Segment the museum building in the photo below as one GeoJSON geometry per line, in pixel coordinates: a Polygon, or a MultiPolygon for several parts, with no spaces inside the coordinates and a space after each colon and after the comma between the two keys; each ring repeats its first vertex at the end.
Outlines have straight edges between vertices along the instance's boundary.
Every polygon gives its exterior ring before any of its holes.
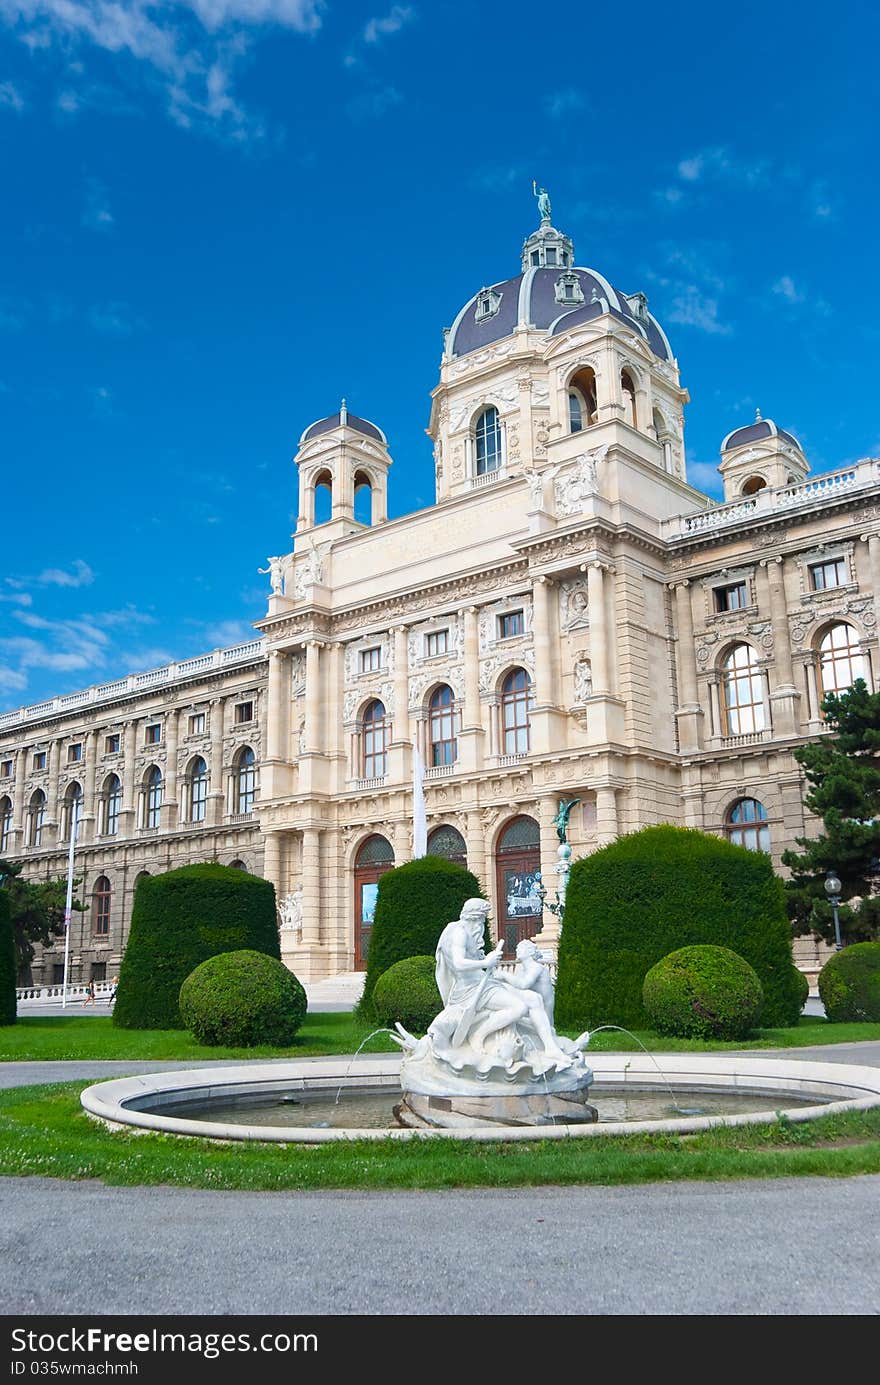
{"type": "MultiPolygon", "coordinates": [[[[283,958],[306,981],[365,966],[378,879],[413,852],[414,762],[422,764],[430,851],[469,865],[490,897],[495,931],[512,947],[524,935],[555,945],[559,921],[542,903],[555,895],[559,800],[577,800],[567,826],[575,858],[645,825],[668,821],[716,833],[774,858],[817,825],[805,813],[795,747],[823,732],[820,699],[862,677],[874,688],[880,572],[880,460],[868,459],[812,480],[798,438],[760,415],[727,435],[720,448],[725,500],[719,504],[687,484],[683,411],[688,399],[669,341],[641,293],[623,294],[596,271],[576,265],[573,243],[545,217],[523,245],[519,272],[474,294],[448,329],[428,429],[435,448],[436,503],[399,519],[386,518],[391,458],[382,428],[342,408],[304,429],[297,454],[299,509],[292,553],[270,559],[271,595],[255,641],[0,715],[0,855],[23,860],[32,878],[63,874],[74,810],[79,821],[75,863],[86,908],[72,924],[73,979],[108,976],[120,965],[137,877],[195,861],[216,860],[268,876],[279,894],[283,958]]],[[[60,978],[61,942],[35,959],[34,983],[60,978]]],[[[795,952],[808,971],[818,967],[817,945],[800,939],[795,952]]]]}

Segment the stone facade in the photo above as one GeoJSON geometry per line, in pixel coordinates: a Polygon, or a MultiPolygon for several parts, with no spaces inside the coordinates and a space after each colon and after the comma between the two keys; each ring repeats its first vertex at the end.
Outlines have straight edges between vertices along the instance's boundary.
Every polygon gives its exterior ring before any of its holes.
{"type": "MultiPolygon", "coordinates": [[[[769,848],[773,858],[816,825],[806,820],[794,747],[822,732],[820,693],[862,674],[875,685],[880,547],[880,461],[869,459],[812,481],[798,440],[761,418],[727,436],[721,450],[726,502],[718,506],[685,481],[683,410],[689,399],[667,341],[640,294],[622,296],[596,272],[577,269],[569,240],[544,223],[524,247],[522,274],[473,296],[448,332],[428,430],[435,446],[436,505],[396,520],[386,519],[390,455],[382,430],[342,409],[304,431],[298,453],[300,513],[292,552],[272,561],[272,590],[259,644],[217,656],[210,669],[161,671],[119,684],[119,696],[97,690],[0,718],[0,763],[14,759],[13,776],[0,783],[12,806],[12,847],[43,873],[63,870],[60,806],[73,772],[64,755],[77,736],[85,745],[84,838],[78,862],[87,895],[102,872],[115,884],[112,938],[101,954],[117,964],[135,874],[197,859],[239,860],[270,878],[287,904],[284,959],[306,980],[363,965],[377,878],[412,854],[414,758],[423,761],[429,833],[438,849],[467,861],[491,898],[497,929],[512,941],[523,931],[555,944],[557,919],[540,908],[538,868],[553,898],[558,800],[578,798],[567,829],[575,857],[652,822],[673,821],[769,848]],[[167,791],[158,830],[136,825],[135,802],[150,757],[138,729],[152,717],[163,722],[167,791]],[[99,750],[110,724],[123,732],[125,822],[112,843],[95,826],[106,760],[99,750]],[[201,705],[210,708],[202,745],[212,793],[206,823],[187,825],[185,718],[201,705]],[[25,814],[39,777],[31,769],[35,747],[47,748],[48,845],[27,847],[25,814]],[[259,760],[258,798],[245,823],[231,808],[237,753],[246,742],[259,760]],[[254,725],[235,725],[234,705],[253,698],[254,725]]],[[[85,922],[73,952],[84,970],[98,954],[85,922]]],[[[815,970],[819,952],[799,943],[801,964],[815,970]]]]}

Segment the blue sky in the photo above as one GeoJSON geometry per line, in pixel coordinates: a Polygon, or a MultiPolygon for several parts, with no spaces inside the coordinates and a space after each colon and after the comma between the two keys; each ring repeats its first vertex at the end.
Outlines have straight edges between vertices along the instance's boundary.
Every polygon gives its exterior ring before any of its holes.
{"type": "Polygon", "coordinates": [[[0,0],[0,142],[4,204],[0,225],[0,429],[3,463],[3,541],[0,577],[0,707],[9,708],[244,638],[265,608],[265,555],[289,550],[297,498],[292,456],[302,429],[340,400],[386,429],[392,451],[391,514],[430,503],[434,477],[425,429],[444,327],[474,290],[518,271],[521,240],[537,225],[531,178],[550,187],[555,224],[574,238],[579,263],[599,269],[624,291],[643,290],[670,337],[693,401],[685,414],[690,479],[714,488],[720,438],[760,409],[799,436],[816,471],[880,453],[875,384],[880,328],[875,251],[878,209],[875,71],[880,22],[871,5],[740,4],[732,13],[697,3],[576,6],[554,11],[518,0],[394,5],[366,0],[0,0]]]}

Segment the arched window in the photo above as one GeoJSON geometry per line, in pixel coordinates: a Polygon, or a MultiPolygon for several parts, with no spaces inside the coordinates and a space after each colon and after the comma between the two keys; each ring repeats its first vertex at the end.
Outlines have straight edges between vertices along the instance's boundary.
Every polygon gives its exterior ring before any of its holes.
{"type": "Polygon", "coordinates": [[[501,713],[503,754],[528,754],[530,747],[530,711],[533,705],[531,681],[527,672],[521,668],[512,670],[506,677],[502,686],[501,713]]]}
{"type": "Polygon", "coordinates": [[[109,879],[103,874],[96,880],[93,896],[93,932],[96,937],[107,937],[109,933],[110,910],[111,900],[111,887],[109,879]]]}
{"type": "Polygon", "coordinates": [[[161,771],[157,766],[152,766],[147,773],[144,783],[144,797],[145,801],[144,826],[148,828],[158,828],[160,824],[163,795],[163,779],[161,771]]]}
{"type": "Polygon", "coordinates": [[[7,795],[0,799],[0,855],[8,850],[10,844],[13,814],[13,808],[12,801],[7,795]]]}
{"type": "Polygon", "coordinates": [[[246,745],[237,754],[234,779],[234,798],[235,806],[234,811],[239,814],[249,814],[253,812],[255,796],[255,756],[253,750],[246,745]]]}
{"type": "Polygon", "coordinates": [[[767,487],[767,482],[765,478],[761,476],[751,476],[744,483],[741,490],[741,495],[750,496],[767,487]]]}
{"type": "Polygon", "coordinates": [[[244,873],[248,873],[248,869],[245,863],[238,858],[230,863],[231,868],[237,869],[243,871],[244,873]]]}
{"type": "Polygon", "coordinates": [[[40,847],[42,843],[42,835],[45,821],[46,807],[46,796],[43,790],[37,790],[31,797],[28,813],[28,830],[27,837],[29,846],[40,847]]]}
{"type": "Polygon", "coordinates": [[[631,376],[627,370],[623,369],[620,377],[622,401],[624,406],[624,421],[633,427],[637,427],[636,395],[635,386],[631,376]]]}
{"type": "Polygon", "coordinates": [[[868,682],[866,660],[860,649],[856,631],[847,623],[837,623],[827,630],[819,645],[819,673],[821,697],[831,693],[841,693],[851,688],[856,679],[861,678],[868,682]]]}
{"type": "Polygon", "coordinates": [[[723,703],[724,713],[724,735],[735,736],[758,733],[765,729],[765,715],[763,674],[757,663],[754,650],[747,644],[738,644],[731,649],[724,661],[722,668],[723,703]]]}
{"type": "Polygon", "coordinates": [[[474,437],[475,475],[481,475],[497,471],[501,465],[502,455],[501,427],[497,409],[491,406],[481,413],[476,423],[474,437]]]}
{"type": "Polygon", "coordinates": [[[318,525],[329,521],[332,516],[332,493],[333,479],[330,470],[324,470],[316,476],[313,485],[313,510],[314,524],[318,525]]]}
{"type": "Polygon", "coordinates": [[[431,767],[452,765],[457,758],[457,743],[455,729],[456,712],[453,691],[448,685],[441,685],[432,693],[429,704],[429,754],[431,767]]]}
{"type": "Polygon", "coordinates": [[[191,764],[189,775],[189,819],[193,822],[205,822],[208,785],[208,774],[206,762],[203,757],[196,757],[191,764]]]}
{"type": "Polygon", "coordinates": [[[372,484],[369,476],[363,472],[357,472],[354,478],[354,517],[357,522],[369,526],[372,522],[372,484]]]}
{"type": "Polygon", "coordinates": [[[119,828],[119,815],[121,810],[122,796],[122,786],[118,775],[111,774],[105,782],[102,794],[103,823],[102,830],[105,835],[117,835],[119,828]]]}
{"type": "Polygon", "coordinates": [[[79,840],[81,829],[82,805],[83,793],[81,785],[74,780],[66,789],[62,805],[61,841],[68,844],[75,819],[76,823],[75,839],[79,840]]]}
{"type": "Polygon", "coordinates": [[[384,704],[378,700],[374,700],[369,703],[364,712],[362,722],[363,752],[362,761],[363,777],[367,779],[384,778],[387,772],[387,738],[388,726],[384,704]]]}
{"type": "Polygon", "coordinates": [[[568,396],[570,432],[577,433],[597,422],[597,399],[595,375],[591,368],[585,367],[576,373],[569,384],[568,396]]]}
{"type": "Polygon", "coordinates": [[[441,825],[430,833],[427,840],[427,855],[438,856],[462,865],[467,864],[466,844],[462,835],[455,827],[448,825],[441,825]]]}
{"type": "Polygon", "coordinates": [[[378,882],[382,875],[394,866],[394,851],[390,842],[382,835],[374,834],[362,842],[357,852],[354,865],[355,956],[355,968],[363,971],[366,965],[378,892],[378,882]]]}
{"type": "Polygon", "coordinates": [[[725,821],[725,834],[733,844],[769,853],[770,849],[770,837],[769,828],[766,823],[767,816],[765,808],[760,801],[749,798],[743,798],[734,803],[728,811],[725,821]]]}

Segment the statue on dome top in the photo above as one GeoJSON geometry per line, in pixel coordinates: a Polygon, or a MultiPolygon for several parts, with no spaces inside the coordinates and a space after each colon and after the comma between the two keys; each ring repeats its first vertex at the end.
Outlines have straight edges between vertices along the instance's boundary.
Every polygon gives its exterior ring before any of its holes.
{"type": "Polygon", "coordinates": [[[544,187],[538,189],[536,181],[533,178],[533,194],[537,199],[539,212],[541,217],[542,223],[549,223],[551,219],[551,206],[549,194],[544,187]]]}

